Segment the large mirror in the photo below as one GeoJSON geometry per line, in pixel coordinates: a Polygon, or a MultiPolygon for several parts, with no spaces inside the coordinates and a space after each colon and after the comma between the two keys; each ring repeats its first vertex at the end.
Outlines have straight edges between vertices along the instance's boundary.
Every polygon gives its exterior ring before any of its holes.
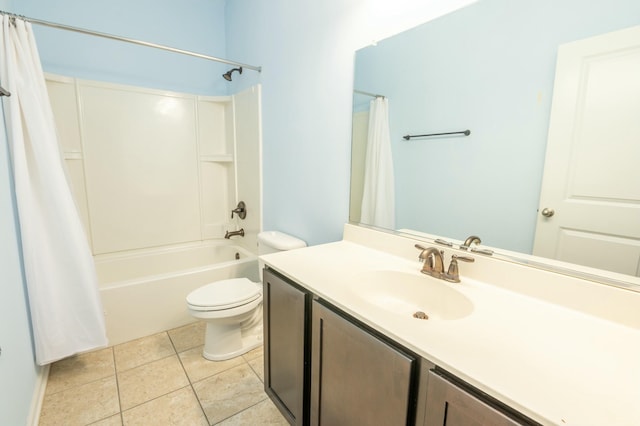
{"type": "MultiPolygon", "coordinates": [[[[541,1],[480,0],[474,4],[356,52],[354,91],[351,203],[350,221],[372,225],[360,219],[369,104],[375,95],[384,96],[388,103],[388,114],[395,183],[395,230],[423,233],[460,241],[471,235],[480,235],[483,244],[511,254],[521,253],[523,261],[531,262],[538,223],[542,220],[539,204],[550,123],[558,47],[564,44],[640,25],[640,4],[637,0],[541,1]],[[467,131],[471,132],[405,140],[404,136],[467,131]]],[[[635,257],[635,266],[613,276],[634,287],[640,274],[640,210],[636,209],[631,258],[635,257]]],[[[611,174],[621,173],[608,160],[598,170],[611,174]]],[[[639,192],[640,180],[623,178],[635,194],[639,192]]],[[[639,153],[640,140],[636,139],[632,153],[619,152],[620,159],[639,153]]],[[[594,262],[585,266],[610,269],[594,262]]],[[[636,53],[635,61],[640,61],[640,54],[636,53]]]]}

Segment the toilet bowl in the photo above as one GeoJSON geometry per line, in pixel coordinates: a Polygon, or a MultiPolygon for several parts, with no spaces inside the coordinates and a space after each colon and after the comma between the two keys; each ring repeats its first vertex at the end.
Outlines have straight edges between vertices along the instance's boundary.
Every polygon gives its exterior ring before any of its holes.
{"type": "MultiPolygon", "coordinates": [[[[186,298],[187,306],[191,315],[198,319],[206,321],[205,342],[203,350],[203,357],[209,360],[218,361],[230,359],[243,354],[261,345],[263,336],[262,317],[262,283],[253,282],[246,278],[234,278],[209,283],[189,293],[186,298]]],[[[305,242],[294,237],[275,231],[258,233],[258,254],[265,254],[307,246],[305,242]]]]}
{"type": "Polygon", "coordinates": [[[193,291],[186,298],[188,308],[192,316],[207,322],[203,355],[207,359],[217,361],[233,358],[257,347],[262,344],[262,285],[251,281],[246,278],[238,278],[218,281],[208,284],[193,291]]]}

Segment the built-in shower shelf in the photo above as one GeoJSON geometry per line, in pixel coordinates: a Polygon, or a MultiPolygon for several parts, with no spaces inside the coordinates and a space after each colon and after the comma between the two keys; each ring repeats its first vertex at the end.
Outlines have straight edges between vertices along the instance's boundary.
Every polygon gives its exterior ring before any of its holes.
{"type": "Polygon", "coordinates": [[[83,158],[82,152],[78,151],[64,151],[63,154],[63,158],[66,160],[82,160],[83,158]]]}
{"type": "Polygon", "coordinates": [[[233,162],[233,155],[229,154],[222,154],[220,155],[210,155],[200,156],[200,160],[202,161],[209,162],[233,162]]]}

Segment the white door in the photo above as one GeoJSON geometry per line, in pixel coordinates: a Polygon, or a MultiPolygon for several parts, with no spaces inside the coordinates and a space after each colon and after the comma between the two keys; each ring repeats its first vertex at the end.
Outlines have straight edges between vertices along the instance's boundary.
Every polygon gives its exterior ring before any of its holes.
{"type": "Polygon", "coordinates": [[[640,26],[563,45],[559,47],[548,142],[533,254],[541,256],[631,275],[640,276],[640,26]]]}

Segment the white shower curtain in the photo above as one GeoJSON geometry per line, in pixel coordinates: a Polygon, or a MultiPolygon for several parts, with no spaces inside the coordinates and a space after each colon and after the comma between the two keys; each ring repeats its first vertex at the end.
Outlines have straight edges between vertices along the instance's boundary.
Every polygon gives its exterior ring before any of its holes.
{"type": "Polygon", "coordinates": [[[25,272],[37,363],[43,365],[74,354],[107,345],[104,319],[93,260],[65,174],[57,143],[54,123],[43,74],[30,23],[2,15],[2,27],[0,53],[0,84],[12,94],[3,98],[6,127],[11,152],[25,272]]]}
{"type": "Polygon", "coordinates": [[[369,122],[364,177],[364,185],[361,214],[361,222],[367,224],[390,229],[395,229],[395,213],[394,176],[390,138],[388,110],[388,99],[380,97],[370,102],[369,122]]]}

